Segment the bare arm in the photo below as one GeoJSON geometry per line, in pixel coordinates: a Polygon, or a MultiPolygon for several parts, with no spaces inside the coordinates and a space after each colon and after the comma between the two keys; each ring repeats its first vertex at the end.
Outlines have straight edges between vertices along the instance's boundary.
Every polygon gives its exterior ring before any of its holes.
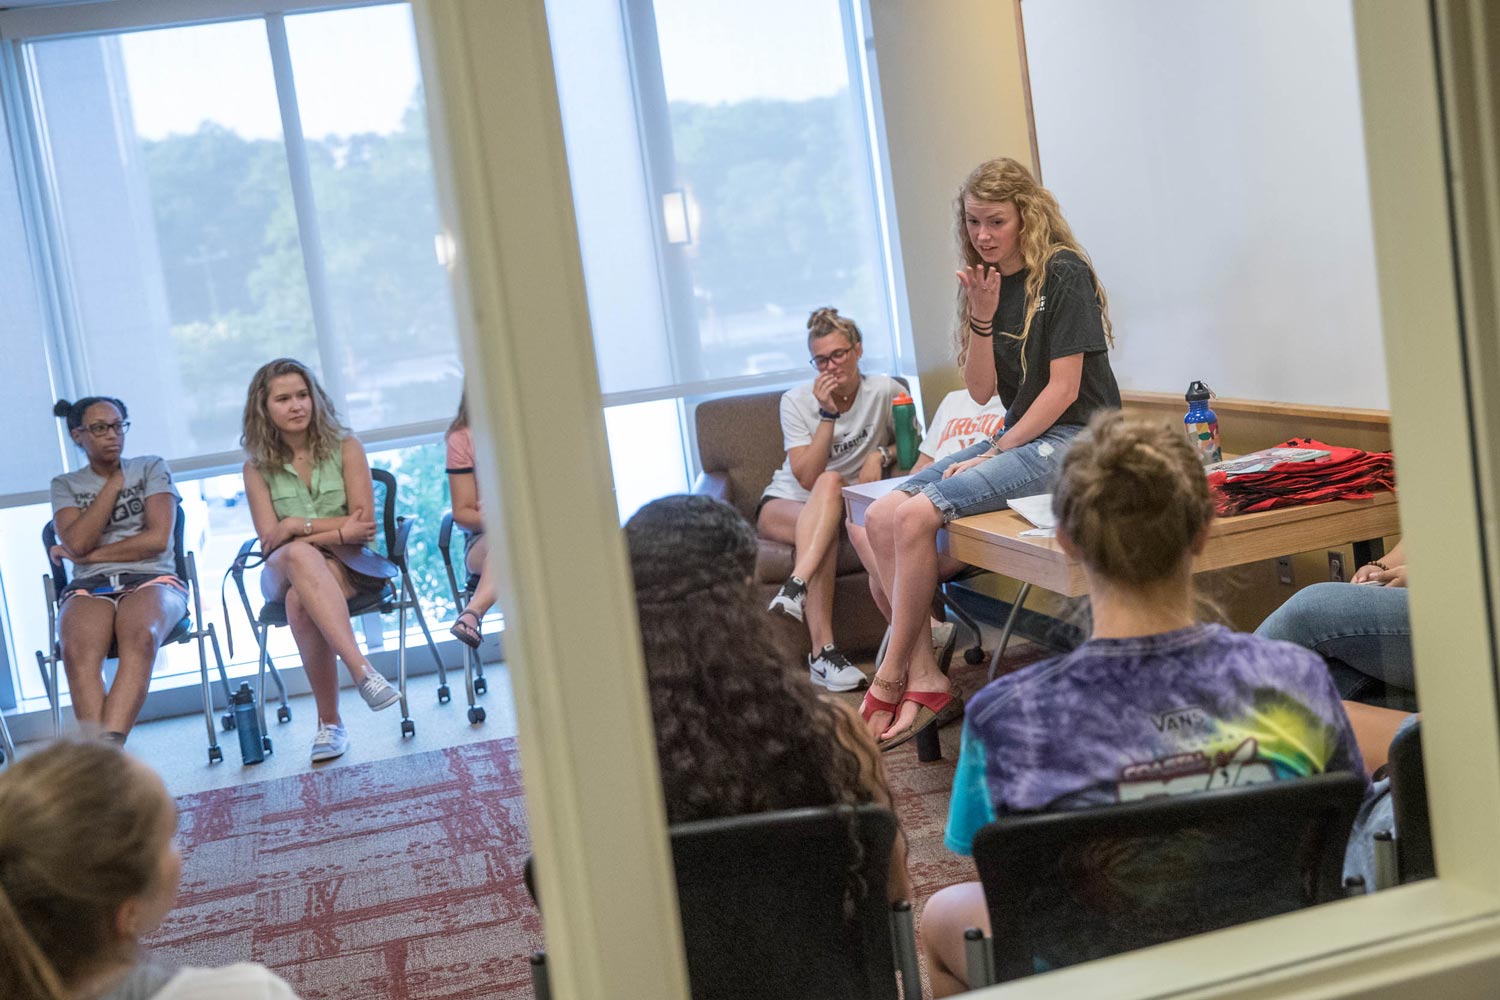
{"type": "Polygon", "coordinates": [[[114,562],[135,562],[155,558],[171,548],[173,530],[176,514],[176,497],[168,492],[149,496],[145,501],[144,528],[136,535],[111,543],[94,547],[86,553],[77,554],[74,561],[79,564],[114,562]]]}
{"type": "Polygon", "coordinates": [[[107,478],[101,490],[87,508],[63,508],[54,515],[54,529],[61,544],[76,558],[86,556],[97,546],[104,527],[111,519],[115,503],[124,487],[123,471],[118,469],[107,478]]]}
{"type": "Polygon", "coordinates": [[[461,527],[472,532],[483,530],[482,514],[478,496],[476,478],[474,472],[448,473],[448,479],[452,501],[453,521],[461,527]]]}
{"type": "Polygon", "coordinates": [[[991,339],[971,334],[963,371],[965,386],[971,398],[977,403],[982,405],[990,400],[997,392],[997,376],[991,339]]]}

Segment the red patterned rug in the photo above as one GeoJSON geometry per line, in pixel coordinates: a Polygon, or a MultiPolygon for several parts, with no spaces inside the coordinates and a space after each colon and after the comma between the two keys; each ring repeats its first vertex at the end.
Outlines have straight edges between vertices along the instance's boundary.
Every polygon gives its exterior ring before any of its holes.
{"type": "MultiPolygon", "coordinates": [[[[185,872],[179,906],[149,943],[159,957],[174,964],[214,966],[249,960],[274,968],[307,1000],[517,1000],[531,996],[526,956],[541,946],[540,921],[522,882],[522,867],[530,848],[515,740],[504,739],[192,795],[179,800],[185,872]]],[[[944,761],[919,765],[913,747],[897,749],[885,758],[906,833],[917,906],[945,885],[974,877],[971,861],[950,854],[940,842],[960,736],[958,725],[943,731],[944,761]]],[[[983,680],[983,669],[958,665],[954,677],[971,693],[983,680]]],[[[1022,652],[1008,666],[1033,658],[1022,652]]]]}

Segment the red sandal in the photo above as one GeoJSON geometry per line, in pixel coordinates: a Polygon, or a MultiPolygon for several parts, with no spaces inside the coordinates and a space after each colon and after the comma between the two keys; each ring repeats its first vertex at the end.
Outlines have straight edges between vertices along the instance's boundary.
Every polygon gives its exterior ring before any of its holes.
{"type": "Polygon", "coordinates": [[[879,712],[885,712],[891,715],[893,723],[899,710],[899,701],[905,686],[904,681],[899,683],[888,681],[877,675],[871,678],[870,686],[865,692],[860,708],[860,716],[867,723],[873,715],[879,712]],[[896,692],[897,701],[893,702],[885,701],[874,694],[876,686],[896,692]]]}
{"type": "Polygon", "coordinates": [[[878,741],[879,748],[882,752],[891,750],[920,735],[924,730],[941,725],[962,714],[963,703],[956,688],[950,686],[950,690],[941,692],[915,691],[906,692],[901,698],[902,702],[911,701],[919,706],[918,713],[907,728],[886,739],[878,741]]]}

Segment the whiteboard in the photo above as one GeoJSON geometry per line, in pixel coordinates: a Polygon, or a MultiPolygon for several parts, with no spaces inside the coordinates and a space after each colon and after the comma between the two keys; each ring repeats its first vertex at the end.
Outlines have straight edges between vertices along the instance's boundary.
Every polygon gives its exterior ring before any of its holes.
{"type": "Polygon", "coordinates": [[[1023,0],[1024,29],[1043,182],[1057,197],[1106,288],[1117,340],[1111,360],[1122,388],[1180,392],[1200,378],[1222,396],[1382,409],[1388,406],[1351,8],[1348,0],[1265,0],[1207,4],[1193,0],[1023,0]]]}

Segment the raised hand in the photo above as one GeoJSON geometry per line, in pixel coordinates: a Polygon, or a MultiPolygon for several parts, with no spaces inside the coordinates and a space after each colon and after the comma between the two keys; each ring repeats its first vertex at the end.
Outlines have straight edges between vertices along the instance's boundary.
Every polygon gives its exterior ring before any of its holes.
{"type": "Polygon", "coordinates": [[[838,384],[838,377],[831,372],[821,372],[815,379],[813,385],[813,393],[817,402],[822,409],[833,412],[839,409],[833,397],[838,384]]]}
{"type": "Polygon", "coordinates": [[[970,317],[980,323],[988,323],[997,311],[1001,282],[1001,274],[997,268],[982,263],[977,266],[967,266],[955,273],[966,297],[970,317]]]}

